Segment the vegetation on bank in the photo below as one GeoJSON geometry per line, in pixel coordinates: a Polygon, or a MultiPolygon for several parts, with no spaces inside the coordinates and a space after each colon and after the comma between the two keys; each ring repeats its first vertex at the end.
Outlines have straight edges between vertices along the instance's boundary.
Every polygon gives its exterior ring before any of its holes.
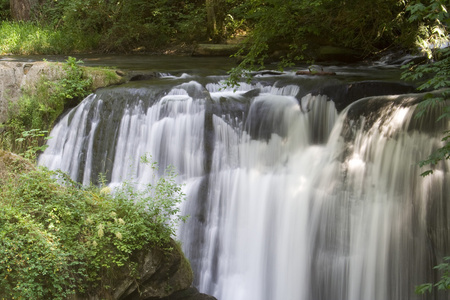
{"type": "Polygon", "coordinates": [[[59,78],[55,79],[49,79],[45,74],[40,77],[36,85],[25,89],[17,102],[11,102],[9,105],[7,122],[3,125],[4,129],[0,134],[0,145],[2,149],[11,151],[16,153],[25,154],[27,158],[31,158],[36,150],[39,150],[57,118],[62,114],[65,108],[76,106],[86,96],[92,91],[92,79],[85,74],[80,65],[81,62],[70,56],[63,65],[54,65],[54,68],[58,68],[59,78]]]}
{"type": "MultiPolygon", "coordinates": [[[[45,149],[44,143],[53,124],[65,109],[77,105],[93,88],[93,78],[100,72],[106,81],[117,80],[114,70],[83,69],[75,58],[69,57],[65,63],[51,66],[57,69],[57,79],[43,75],[35,86],[23,91],[21,98],[9,106],[9,118],[0,134],[0,223],[0,295],[5,299],[64,299],[73,294],[81,295],[107,293],[125,273],[138,280],[139,273],[135,258],[137,252],[153,247],[169,252],[177,223],[185,218],[179,215],[179,204],[185,197],[175,180],[176,175],[172,169],[167,169],[164,176],[138,190],[132,182],[126,182],[112,192],[103,182],[102,186],[81,186],[62,173],[34,167],[36,154],[45,149]]],[[[157,166],[144,157],[143,162],[156,173],[157,166]]]]}
{"type": "MultiPolygon", "coordinates": [[[[322,45],[350,48],[357,51],[364,57],[388,49],[412,49],[418,33],[430,20],[416,18],[411,21],[410,16],[417,4],[424,2],[413,0],[288,0],[190,0],[184,1],[162,0],[148,1],[144,0],[124,1],[78,0],[14,0],[23,6],[9,6],[10,0],[0,0],[0,14],[3,20],[0,37],[3,53],[67,53],[85,51],[108,52],[153,51],[166,48],[171,45],[193,44],[206,42],[219,43],[239,35],[248,37],[239,53],[247,59],[242,67],[256,67],[275,52],[286,61],[314,58],[314,51],[322,45]]],[[[427,0],[431,3],[441,3],[441,0],[427,0]]]]}
{"type": "Polygon", "coordinates": [[[52,26],[44,24],[39,24],[35,22],[20,22],[2,21],[0,24],[0,54],[18,54],[22,55],[41,54],[50,54],[48,55],[65,54],[75,52],[85,52],[92,51],[97,45],[94,37],[84,35],[65,29],[56,29],[52,26]]]}
{"type": "Polygon", "coordinates": [[[20,154],[30,159],[39,150],[43,150],[43,143],[58,117],[67,109],[74,107],[96,88],[118,83],[124,80],[114,69],[83,67],[81,61],[69,56],[64,63],[47,63],[47,69],[40,76],[35,84],[26,86],[22,91],[21,96],[17,101],[10,101],[9,105],[7,122],[0,125],[0,148],[20,154]]]}
{"type": "MultiPolygon", "coordinates": [[[[175,173],[168,169],[167,176],[139,191],[130,183],[125,183],[112,193],[108,187],[81,187],[64,174],[34,167],[30,162],[13,154],[0,150],[0,242],[0,293],[3,299],[65,299],[72,294],[85,295],[111,289],[115,279],[127,274],[138,276],[137,267],[132,258],[136,252],[147,247],[155,247],[168,250],[177,222],[184,219],[179,215],[178,204],[184,197],[180,186],[175,183],[175,173]]],[[[156,169],[156,164],[149,164],[149,168],[156,169]]]]}
{"type": "Polygon", "coordinates": [[[265,68],[268,61],[278,61],[281,68],[300,62],[312,62],[318,58],[319,48],[330,46],[350,53],[353,60],[371,57],[388,50],[418,51],[419,47],[426,50],[438,35],[439,39],[446,35],[448,25],[447,12],[447,1],[443,0],[344,0],[194,0],[180,1],[166,0],[146,1],[58,0],[18,0],[12,1],[0,0],[0,14],[7,20],[0,24],[0,54],[65,54],[78,52],[125,53],[136,51],[151,53],[163,53],[168,49],[190,49],[198,43],[225,43],[236,37],[240,37],[240,48],[235,55],[240,59],[239,65],[230,71],[230,84],[236,84],[246,72],[265,68]],[[14,2],[27,4],[21,9],[8,4],[14,2]]]}

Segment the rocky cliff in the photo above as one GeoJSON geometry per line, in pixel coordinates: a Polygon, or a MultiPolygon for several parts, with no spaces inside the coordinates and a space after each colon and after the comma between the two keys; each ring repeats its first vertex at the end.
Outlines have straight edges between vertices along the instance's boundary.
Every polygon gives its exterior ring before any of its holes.
{"type": "MultiPolygon", "coordinates": [[[[5,122],[7,118],[9,103],[17,101],[20,97],[25,89],[33,89],[37,84],[39,80],[43,77],[47,80],[59,80],[64,74],[64,70],[61,63],[54,63],[45,61],[29,62],[22,62],[0,61],[0,124],[5,122]]],[[[117,84],[125,81],[123,72],[108,69],[94,68],[85,68],[84,71],[86,76],[92,78],[92,90],[113,84],[117,84]]]]}

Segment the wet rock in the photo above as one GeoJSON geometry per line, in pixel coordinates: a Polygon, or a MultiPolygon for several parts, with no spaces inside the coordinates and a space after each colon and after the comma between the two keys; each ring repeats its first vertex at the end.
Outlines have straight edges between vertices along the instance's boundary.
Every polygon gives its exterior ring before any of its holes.
{"type": "Polygon", "coordinates": [[[177,292],[170,296],[160,299],[161,300],[217,300],[215,297],[208,295],[200,293],[195,287],[191,287],[191,288],[177,292]]]}
{"type": "Polygon", "coordinates": [[[335,72],[323,71],[324,70],[318,71],[313,71],[307,70],[309,71],[298,71],[297,70],[296,75],[304,75],[315,76],[313,75],[322,76],[332,76],[337,74],[335,72]]]}
{"type": "Polygon", "coordinates": [[[316,90],[311,93],[313,95],[326,95],[330,100],[334,102],[337,110],[341,111],[350,104],[361,98],[372,96],[391,95],[396,95],[400,94],[411,93],[415,91],[415,87],[408,84],[395,82],[375,81],[363,81],[346,84],[325,86],[316,90]]]}
{"type": "Polygon", "coordinates": [[[286,74],[284,72],[268,70],[264,70],[262,71],[253,72],[252,71],[251,76],[256,76],[258,75],[263,76],[267,75],[274,76],[278,76],[286,74]]]}
{"type": "Polygon", "coordinates": [[[160,76],[160,74],[156,72],[150,72],[152,73],[139,74],[133,75],[130,79],[129,81],[139,81],[148,80],[161,77],[160,76]]]}
{"type": "Polygon", "coordinates": [[[172,241],[171,247],[173,251],[166,252],[158,248],[152,248],[141,252],[136,255],[134,260],[138,265],[138,273],[139,275],[137,280],[131,276],[128,276],[111,286],[115,286],[115,288],[112,299],[131,300],[158,299],[170,296],[176,292],[188,289],[191,285],[193,281],[193,273],[187,260],[176,242],[172,241]]]}
{"type": "Polygon", "coordinates": [[[167,252],[160,248],[156,247],[151,247],[142,250],[132,256],[132,261],[137,264],[137,270],[138,276],[132,276],[129,268],[124,267],[118,272],[104,279],[102,286],[109,286],[112,288],[104,289],[100,288],[95,291],[91,291],[90,295],[76,295],[71,297],[70,300],[97,300],[101,299],[116,300],[216,300],[215,298],[201,293],[195,288],[191,286],[193,281],[193,273],[190,265],[178,244],[172,240],[170,246],[171,250],[167,252]]]}

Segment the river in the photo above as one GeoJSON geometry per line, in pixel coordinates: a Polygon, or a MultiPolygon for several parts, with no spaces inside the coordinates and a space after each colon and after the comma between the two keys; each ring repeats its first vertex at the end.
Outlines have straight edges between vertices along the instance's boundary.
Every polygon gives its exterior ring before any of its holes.
{"type": "Polygon", "coordinates": [[[440,134],[449,124],[437,124],[434,120],[438,111],[418,121],[412,116],[420,95],[386,96],[390,94],[408,93],[412,88],[399,80],[400,67],[381,63],[342,65],[326,64],[317,67],[336,74],[332,76],[295,75],[296,70],[306,70],[304,65],[279,73],[254,73],[250,82],[242,82],[237,89],[223,85],[228,70],[236,63],[226,58],[153,57],[149,56],[105,57],[86,56],[80,58],[88,65],[114,66],[139,73],[158,72],[155,78],[97,90],[62,118],[52,131],[48,149],[40,157],[39,164],[68,172],[72,178],[86,184],[96,181],[101,172],[112,186],[131,178],[141,183],[149,182],[150,176],[140,164],[139,158],[148,152],[162,167],[174,165],[185,188],[187,199],[181,210],[191,218],[179,228],[178,236],[195,272],[195,284],[201,291],[215,296],[220,300],[372,300],[425,299],[414,294],[415,285],[435,279],[432,267],[450,253],[448,232],[449,200],[449,166],[447,162],[434,166],[434,175],[423,178],[418,163],[440,145],[440,134]]]}

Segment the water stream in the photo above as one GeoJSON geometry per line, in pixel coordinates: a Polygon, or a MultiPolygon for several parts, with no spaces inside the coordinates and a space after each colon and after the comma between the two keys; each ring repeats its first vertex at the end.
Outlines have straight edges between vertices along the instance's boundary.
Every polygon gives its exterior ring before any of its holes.
{"type": "Polygon", "coordinates": [[[448,229],[449,205],[449,164],[444,163],[434,166],[434,175],[423,178],[417,163],[440,144],[440,133],[450,124],[435,124],[432,116],[419,121],[412,118],[417,99],[414,95],[369,97],[360,100],[341,111],[336,108],[342,100],[320,92],[322,87],[348,86],[356,80],[391,78],[391,68],[329,67],[338,73],[336,77],[296,76],[292,71],[279,76],[261,75],[235,89],[222,86],[224,75],[205,72],[164,74],[160,78],[98,90],[62,118],[52,132],[49,147],[40,158],[40,164],[68,172],[71,177],[85,184],[96,181],[101,172],[113,186],[128,178],[144,183],[151,178],[140,165],[139,158],[148,152],[163,167],[170,164],[176,167],[188,197],[181,210],[192,217],[177,232],[196,275],[194,284],[203,292],[216,296],[220,300],[339,300],[372,300],[424,299],[414,295],[414,286],[434,279],[433,266],[450,253],[448,229]]]}

